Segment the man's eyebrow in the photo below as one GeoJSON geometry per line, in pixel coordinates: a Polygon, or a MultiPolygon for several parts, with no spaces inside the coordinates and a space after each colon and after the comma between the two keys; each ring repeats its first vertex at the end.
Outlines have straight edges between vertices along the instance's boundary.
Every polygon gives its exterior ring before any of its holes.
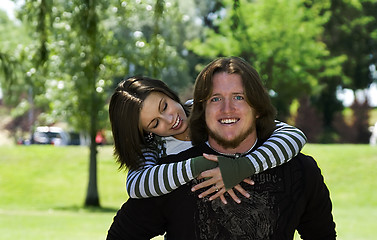
{"type": "MultiPolygon", "coordinates": [[[[160,100],[159,104],[158,105],[158,111],[160,111],[162,102],[164,100],[163,96],[160,100]]],[[[148,125],[147,124],[147,128],[150,128],[150,126],[154,121],[156,119],[152,119],[148,125]]]]}
{"type": "MultiPolygon", "coordinates": [[[[243,91],[239,92],[233,92],[230,94],[235,95],[239,95],[240,94],[245,95],[245,92],[243,91]]],[[[215,96],[222,96],[222,94],[220,93],[212,93],[210,96],[210,97],[215,96]]]]}

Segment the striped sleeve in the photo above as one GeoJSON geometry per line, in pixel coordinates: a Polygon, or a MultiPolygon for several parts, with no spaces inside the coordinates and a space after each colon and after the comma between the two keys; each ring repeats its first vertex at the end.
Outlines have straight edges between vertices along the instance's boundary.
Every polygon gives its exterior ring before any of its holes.
{"type": "Polygon", "coordinates": [[[270,137],[257,149],[246,156],[251,162],[255,169],[255,174],[266,170],[283,164],[287,162],[297,155],[301,150],[306,143],[307,143],[307,139],[304,133],[299,129],[287,124],[287,123],[276,121],[276,128],[270,137]]]}
{"type": "Polygon", "coordinates": [[[126,183],[126,187],[129,197],[134,198],[145,198],[164,195],[189,182],[194,178],[191,169],[191,159],[175,163],[157,165],[157,152],[149,149],[143,149],[143,155],[146,161],[144,162],[143,166],[136,170],[129,170],[126,183]]]}

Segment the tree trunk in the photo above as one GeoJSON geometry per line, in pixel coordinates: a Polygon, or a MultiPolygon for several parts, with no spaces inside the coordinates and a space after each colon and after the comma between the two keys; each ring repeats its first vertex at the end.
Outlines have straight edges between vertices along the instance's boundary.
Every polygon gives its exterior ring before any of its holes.
{"type": "Polygon", "coordinates": [[[95,134],[91,133],[90,140],[90,149],[89,170],[89,179],[86,198],[85,202],[85,206],[91,206],[100,207],[99,198],[97,183],[97,145],[95,141],[95,134]]]}
{"type": "MultiPolygon", "coordinates": [[[[90,136],[90,148],[89,171],[89,179],[86,199],[85,202],[85,206],[91,206],[100,207],[99,198],[97,183],[97,144],[95,140],[96,135],[97,131],[97,112],[98,112],[96,99],[95,90],[91,95],[91,100],[90,104],[92,105],[90,109],[90,130],[89,128],[90,136]]],[[[96,79],[93,76],[92,79],[96,79]]]]}

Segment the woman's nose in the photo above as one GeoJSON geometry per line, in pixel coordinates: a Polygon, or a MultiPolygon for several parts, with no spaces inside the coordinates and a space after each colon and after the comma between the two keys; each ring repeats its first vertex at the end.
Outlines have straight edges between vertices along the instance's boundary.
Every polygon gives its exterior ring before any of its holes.
{"type": "Polygon", "coordinates": [[[163,117],[167,123],[171,124],[174,120],[173,115],[168,113],[165,113],[163,116],[163,117]]]}

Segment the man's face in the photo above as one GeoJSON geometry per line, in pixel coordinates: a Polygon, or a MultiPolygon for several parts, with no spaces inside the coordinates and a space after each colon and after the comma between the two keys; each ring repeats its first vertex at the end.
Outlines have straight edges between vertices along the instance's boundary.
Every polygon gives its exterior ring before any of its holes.
{"type": "Polygon", "coordinates": [[[213,91],[206,104],[205,118],[209,133],[209,142],[212,147],[219,151],[225,151],[229,153],[243,152],[248,150],[254,143],[256,139],[255,121],[257,117],[253,108],[247,103],[241,76],[237,74],[230,74],[223,72],[214,74],[213,79],[213,91]]]}

